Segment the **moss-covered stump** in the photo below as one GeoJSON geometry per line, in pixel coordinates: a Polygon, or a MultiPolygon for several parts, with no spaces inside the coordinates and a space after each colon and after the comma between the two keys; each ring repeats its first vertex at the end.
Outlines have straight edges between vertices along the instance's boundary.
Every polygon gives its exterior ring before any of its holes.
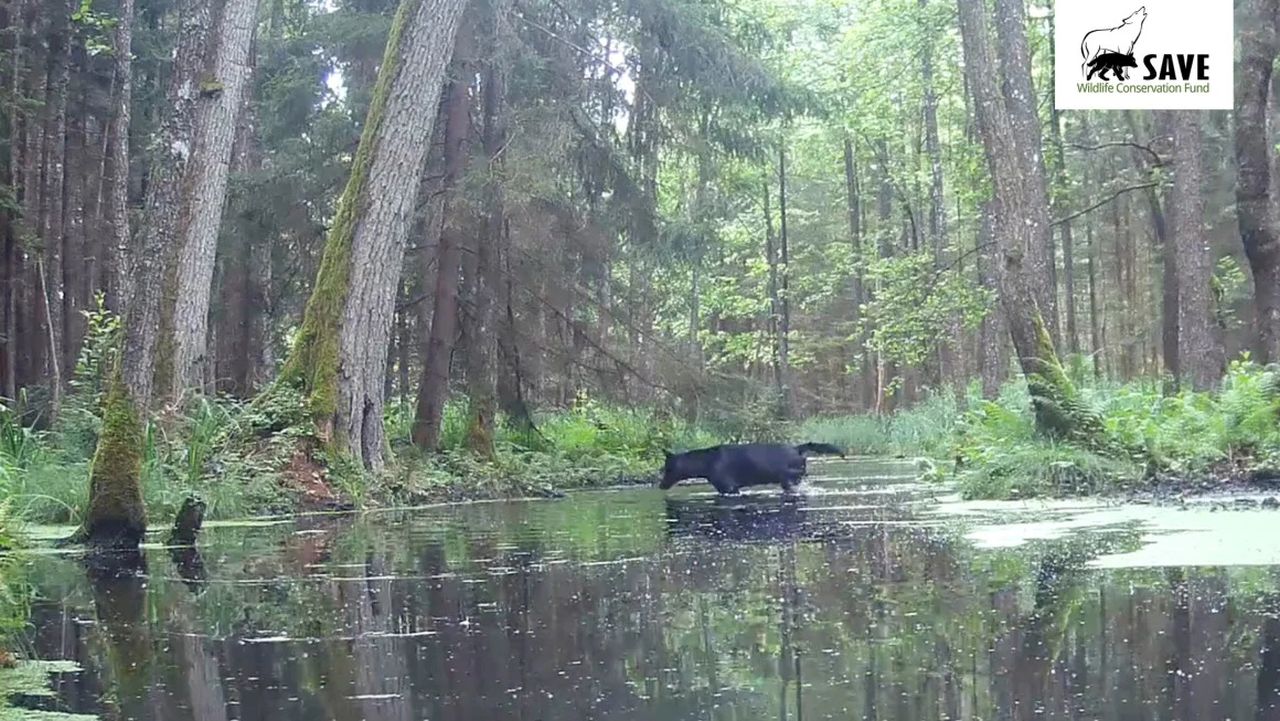
{"type": "Polygon", "coordinates": [[[206,505],[203,501],[193,497],[186,497],[177,515],[168,539],[168,544],[175,546],[193,546],[203,523],[206,505]]]}
{"type": "Polygon", "coordinates": [[[102,548],[137,548],[147,528],[141,485],[143,431],[137,408],[119,374],[113,380],[103,410],[103,425],[91,470],[89,507],[83,530],[83,538],[89,545],[102,548]]]}

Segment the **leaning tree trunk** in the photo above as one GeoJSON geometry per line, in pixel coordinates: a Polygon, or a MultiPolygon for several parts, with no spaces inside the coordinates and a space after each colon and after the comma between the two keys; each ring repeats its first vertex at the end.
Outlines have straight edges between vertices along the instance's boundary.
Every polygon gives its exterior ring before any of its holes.
{"type": "Polygon", "coordinates": [[[1243,0],[1242,9],[1247,21],[1240,25],[1240,58],[1236,75],[1235,126],[1235,149],[1237,168],[1236,198],[1238,226],[1254,280],[1256,325],[1258,338],[1257,352],[1261,362],[1280,362],[1280,228],[1271,195],[1272,147],[1268,97],[1272,85],[1273,64],[1280,49],[1280,35],[1277,31],[1277,22],[1280,17],[1280,0],[1243,0]]]}
{"type": "Polygon", "coordinates": [[[170,387],[162,390],[176,400],[189,390],[203,388],[208,356],[208,318],[217,244],[226,197],[229,173],[239,116],[248,89],[252,70],[250,52],[259,0],[226,0],[212,44],[211,76],[202,78],[195,122],[198,129],[186,179],[182,225],[179,229],[179,251],[172,290],[163,313],[171,356],[160,361],[169,365],[170,387]]]}
{"type": "MultiPolygon", "coordinates": [[[[214,15],[212,3],[200,0],[186,0],[180,13],[182,20],[167,100],[168,107],[152,157],[145,204],[146,210],[131,271],[132,285],[125,323],[125,341],[122,368],[124,381],[135,403],[143,413],[150,407],[156,374],[164,280],[170,271],[170,260],[175,254],[182,202],[182,186],[194,142],[194,120],[210,26],[214,15]]],[[[127,168],[116,168],[116,174],[127,177],[127,168]]],[[[127,182],[123,176],[116,182],[127,182]]]]}
{"type": "MultiPolygon", "coordinates": [[[[1044,183],[1043,164],[1028,161],[1019,154],[1034,146],[1038,130],[1013,122],[1007,101],[998,90],[985,5],[982,0],[957,0],[966,72],[975,101],[977,120],[994,189],[995,235],[1001,267],[999,273],[1000,300],[1012,342],[1030,392],[1038,430],[1043,434],[1091,442],[1097,434],[1097,420],[1079,405],[1075,390],[1059,362],[1036,289],[1043,287],[1044,271],[1033,262],[1037,248],[1042,247],[1048,227],[1037,219],[1044,214],[1043,195],[1044,183]]],[[[1025,28],[1005,27],[1001,33],[1006,42],[1025,44],[1025,28]]]]}
{"type": "MultiPolygon", "coordinates": [[[[449,382],[451,360],[458,323],[459,307],[458,296],[461,267],[461,240],[456,229],[444,223],[448,208],[447,200],[440,205],[441,218],[428,218],[426,223],[440,226],[433,302],[428,341],[418,388],[412,438],[415,445],[424,450],[436,450],[438,446],[449,382]]],[[[445,100],[444,164],[445,168],[441,186],[441,193],[449,193],[465,168],[467,156],[465,144],[471,130],[469,84],[461,79],[468,77],[470,48],[467,30],[459,32],[455,54],[453,80],[445,100]]]]}
{"type": "Polygon", "coordinates": [[[1050,207],[1047,186],[1043,153],[1041,124],[1037,110],[1038,100],[1031,77],[1032,63],[1026,35],[1027,16],[1024,0],[996,0],[995,9],[997,43],[996,52],[1004,78],[1004,103],[1013,133],[1011,140],[1014,148],[1011,160],[1015,162],[1025,185],[1021,190],[1027,197],[1026,213],[1022,219],[1028,226],[1031,241],[1025,249],[1025,259],[1032,295],[1036,300],[1055,346],[1060,342],[1057,302],[1057,277],[1053,235],[1048,213],[1050,207]]]}
{"type": "Polygon", "coordinates": [[[423,112],[437,105],[464,0],[403,0],[393,24],[352,170],[329,233],[316,282],[295,344],[280,380],[300,386],[308,396],[310,409],[322,439],[376,471],[383,463],[383,377],[405,242],[413,216],[413,209],[436,112],[423,112]]]}
{"type": "Polygon", "coordinates": [[[1174,181],[1170,203],[1173,212],[1173,235],[1177,250],[1178,324],[1179,361],[1183,376],[1195,390],[1208,390],[1217,384],[1224,369],[1224,351],[1215,333],[1212,290],[1213,260],[1209,243],[1204,231],[1205,203],[1203,193],[1203,137],[1199,111],[1172,111],[1174,181]]]}

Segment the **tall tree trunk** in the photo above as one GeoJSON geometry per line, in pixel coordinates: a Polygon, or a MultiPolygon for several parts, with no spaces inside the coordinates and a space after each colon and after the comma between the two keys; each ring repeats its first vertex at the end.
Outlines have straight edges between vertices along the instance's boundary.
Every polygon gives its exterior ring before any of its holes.
{"type": "Polygon", "coordinates": [[[166,392],[176,400],[189,390],[202,390],[208,362],[208,319],[218,237],[226,199],[228,179],[239,115],[243,107],[252,72],[250,51],[256,20],[258,0],[226,0],[212,41],[211,77],[201,78],[195,124],[197,131],[186,178],[183,215],[178,236],[179,250],[173,285],[172,310],[165,313],[171,335],[171,382],[166,392]]]}
{"type": "Polygon", "coordinates": [[[112,112],[108,127],[108,157],[105,165],[108,171],[105,215],[110,232],[111,258],[108,286],[108,306],[121,314],[130,306],[130,295],[133,282],[131,269],[132,261],[131,234],[128,207],[129,180],[130,176],[129,144],[132,86],[132,33],[134,9],[134,0],[121,0],[114,39],[112,112]]]}
{"type": "MultiPolygon", "coordinates": [[[[93,207],[87,191],[94,175],[89,124],[95,118],[94,110],[87,106],[82,80],[77,85],[75,109],[68,114],[67,131],[67,169],[64,183],[66,200],[63,210],[63,264],[61,281],[64,330],[60,364],[67,381],[72,380],[77,357],[85,330],[84,310],[92,296],[87,277],[87,260],[93,253],[86,247],[85,216],[93,207]]],[[[76,76],[82,76],[85,71],[83,53],[77,53],[76,76]]]]}
{"type": "Polygon", "coordinates": [[[1027,40],[1027,16],[1024,0],[996,0],[995,9],[997,43],[996,56],[1003,70],[1005,104],[1014,135],[1011,139],[1014,146],[1012,160],[1017,163],[1020,175],[1028,185],[1021,191],[1027,195],[1026,218],[1030,235],[1028,244],[1023,251],[1032,294],[1036,301],[1055,347],[1060,344],[1057,292],[1058,286],[1053,234],[1048,215],[1049,207],[1038,102],[1031,76],[1033,66],[1027,40]]]}
{"type": "Polygon", "coordinates": [[[771,350],[771,364],[777,402],[781,403],[785,390],[783,374],[781,336],[779,331],[780,323],[781,301],[779,291],[779,274],[773,220],[770,201],[771,189],[767,176],[763,184],[763,209],[765,224],[765,251],[768,270],[768,286],[770,305],[768,328],[771,350]]]}
{"type": "Polygon", "coordinates": [[[862,211],[855,154],[852,140],[846,136],[843,143],[847,210],[851,245],[853,254],[852,307],[853,319],[858,331],[856,352],[862,357],[859,387],[859,401],[863,410],[870,409],[874,403],[874,391],[870,363],[872,355],[867,348],[867,331],[863,328],[862,307],[866,301],[863,269],[866,261],[863,255],[863,234],[862,211]]]}
{"type": "Polygon", "coordinates": [[[783,383],[783,390],[781,400],[781,410],[783,418],[788,417],[795,411],[791,387],[792,383],[790,365],[790,328],[791,324],[789,282],[789,249],[788,234],[786,153],[784,145],[779,150],[779,198],[780,220],[779,232],[780,254],[780,315],[779,338],[779,361],[783,383]]]}
{"type": "MultiPolygon", "coordinates": [[[[1074,243],[1071,221],[1059,223],[1063,256],[1063,282],[1066,328],[1066,349],[1073,354],[1079,354],[1080,347],[1076,308],[1074,243]]],[[[1047,103],[1051,111],[1050,126],[1051,140],[1054,150],[1053,207],[1058,217],[1066,217],[1071,205],[1069,201],[1070,185],[1066,170],[1065,152],[1062,137],[1062,117],[1056,106],[1054,82],[1050,81],[1048,85],[1049,97],[1047,103]]],[[[1051,68],[1056,60],[1055,29],[1054,16],[1051,10],[1049,17],[1049,61],[1051,68]]]]}
{"type": "Polygon", "coordinates": [[[427,218],[427,224],[436,224],[440,227],[432,312],[429,335],[418,389],[412,437],[415,444],[425,450],[437,450],[448,390],[451,361],[458,325],[459,308],[458,295],[461,266],[461,241],[457,229],[446,223],[448,208],[448,195],[465,168],[467,156],[465,145],[471,129],[469,89],[470,46],[468,29],[458,32],[458,43],[454,53],[452,81],[444,103],[444,176],[440,190],[447,200],[440,205],[441,218],[427,218]]]}
{"type": "MultiPolygon", "coordinates": [[[[4,322],[0,330],[4,341],[0,365],[0,393],[7,399],[15,399],[17,395],[18,379],[19,300],[22,271],[18,226],[20,222],[19,208],[5,208],[3,212],[3,269],[3,298],[4,322]]],[[[23,38],[25,26],[24,0],[14,0],[4,11],[5,25],[14,29],[6,46],[9,53],[9,73],[7,89],[15,99],[20,96],[23,77],[23,38]]],[[[6,156],[7,167],[4,179],[15,194],[21,189],[22,146],[20,142],[23,112],[11,103],[3,109],[10,139],[6,156]]]]}
{"type": "Polygon", "coordinates": [[[300,384],[308,395],[312,413],[322,437],[376,471],[382,468],[384,440],[382,382],[399,275],[416,195],[436,113],[421,110],[437,106],[464,0],[404,0],[396,14],[353,168],[328,237],[318,277],[294,348],[282,374],[282,381],[300,384]]]}
{"type": "MultiPolygon", "coordinates": [[[[183,184],[195,140],[195,121],[200,82],[214,9],[211,3],[200,0],[185,0],[180,13],[182,21],[166,103],[167,107],[158,142],[153,150],[145,203],[146,213],[137,246],[137,253],[129,273],[131,278],[130,301],[125,322],[123,378],[133,401],[143,414],[151,405],[156,372],[164,287],[175,254],[183,202],[183,184]]],[[[127,167],[117,167],[116,172],[124,177],[127,167]]]]}
{"type": "Polygon", "coordinates": [[[1177,248],[1179,360],[1183,376],[1195,390],[1207,390],[1217,385],[1224,369],[1224,350],[1216,337],[1211,284],[1213,269],[1213,259],[1208,239],[1204,233],[1203,140],[1200,113],[1196,111],[1172,111],[1174,182],[1170,204],[1173,209],[1173,233],[1177,248]]]}
{"type": "Polygon", "coordinates": [[[20,193],[22,226],[19,235],[20,255],[28,255],[20,288],[23,296],[18,304],[19,310],[23,312],[19,334],[15,336],[26,351],[19,356],[18,386],[25,386],[37,384],[45,377],[49,340],[47,324],[46,293],[39,277],[40,259],[35,247],[23,253],[30,246],[29,239],[40,237],[43,204],[42,163],[44,156],[44,114],[39,110],[48,106],[48,49],[47,21],[42,3],[33,1],[26,4],[29,44],[24,50],[26,87],[22,97],[29,105],[22,119],[22,179],[20,193]]]}
{"type": "Polygon", "coordinates": [[[1137,377],[1142,371],[1141,337],[1139,316],[1140,310],[1137,293],[1138,284],[1137,275],[1138,271],[1136,259],[1137,252],[1130,209],[1126,198],[1118,201],[1114,206],[1117,211],[1117,236],[1124,239],[1117,252],[1121,255],[1118,262],[1123,271],[1124,284],[1123,288],[1125,300],[1125,355],[1129,378],[1137,377]],[[1123,223],[1119,220],[1123,216],[1123,223]]]}
{"type": "Polygon", "coordinates": [[[66,346],[65,309],[62,294],[64,258],[63,217],[65,193],[67,110],[70,77],[71,43],[69,22],[72,9],[64,0],[54,0],[49,23],[49,72],[44,147],[45,153],[40,228],[44,264],[41,268],[41,286],[46,312],[48,355],[46,361],[51,380],[51,415],[56,417],[60,407],[63,388],[65,367],[61,355],[66,346]]]}
{"type": "MultiPolygon", "coordinates": [[[[274,355],[271,345],[271,288],[273,232],[252,215],[242,215],[234,234],[222,234],[226,239],[219,251],[219,280],[215,284],[219,293],[217,324],[211,328],[210,336],[217,335],[215,387],[241,397],[248,397],[269,383],[274,355]]],[[[232,154],[232,176],[249,176],[261,170],[263,156],[251,93],[246,93],[239,116],[232,154]]]]}
{"type": "Polygon", "coordinates": [[[1276,214],[1276,203],[1271,194],[1274,149],[1268,96],[1272,85],[1273,64],[1280,49],[1280,35],[1277,31],[1277,23],[1280,19],[1280,3],[1276,0],[1242,0],[1241,7],[1245,20],[1239,27],[1241,51],[1236,74],[1235,125],[1234,131],[1237,172],[1236,196],[1238,226],[1254,282],[1258,359],[1262,362],[1280,362],[1280,228],[1276,214]]]}
{"type": "MultiPolygon", "coordinates": [[[[893,231],[892,227],[894,191],[891,178],[887,145],[882,139],[877,141],[875,152],[878,166],[876,200],[877,219],[876,230],[877,255],[882,260],[890,258],[894,255],[893,231]]],[[[892,397],[886,398],[885,392],[892,376],[896,374],[895,370],[888,365],[883,354],[879,352],[875,353],[874,375],[874,408],[877,415],[892,412],[892,397]]],[[[881,289],[881,282],[878,278],[873,292],[868,294],[871,300],[881,289]]]]}
{"type": "MultiPolygon", "coordinates": [[[[1019,155],[1031,148],[1037,148],[1038,127],[1014,123],[1005,98],[999,93],[993,69],[1001,67],[1008,73],[1019,52],[1003,52],[1000,67],[993,63],[985,4],[980,0],[958,0],[965,67],[975,101],[979,128],[995,193],[996,217],[995,233],[1000,254],[1000,297],[1011,339],[1030,391],[1038,429],[1042,434],[1088,441],[1096,434],[1096,420],[1076,408],[1075,390],[1060,364],[1034,288],[1046,278],[1034,261],[1036,246],[1043,247],[1043,236],[1048,230],[1047,222],[1037,220],[1045,213],[1043,165],[1019,155]]],[[[1004,44],[1025,49],[1025,27],[1005,27],[1001,37],[1004,44]]],[[[1013,105],[1030,102],[1015,85],[1009,89],[1013,105]]],[[[1015,11],[1021,19],[1021,4],[1015,1],[1015,11]]],[[[1013,74],[1030,71],[1024,65],[1013,74]]]]}
{"type": "MultiPolygon", "coordinates": [[[[1004,350],[1005,327],[1002,313],[998,307],[985,314],[979,330],[980,373],[983,397],[987,399],[995,399],[999,394],[1007,372],[1007,366],[1004,350]]],[[[980,207],[980,230],[977,238],[978,248],[976,255],[977,259],[979,281],[982,287],[998,295],[999,291],[998,268],[999,252],[996,247],[995,226],[995,200],[987,200],[980,207]]]]}
{"type": "Polygon", "coordinates": [[[1088,257],[1087,264],[1090,329],[1090,348],[1093,359],[1094,376],[1099,379],[1103,378],[1104,361],[1104,344],[1102,340],[1100,324],[1101,323],[1096,265],[1096,260],[1099,254],[1092,224],[1086,224],[1086,237],[1088,257]]]}
{"type": "MultiPolygon", "coordinates": [[[[937,97],[934,85],[933,50],[933,39],[931,35],[924,39],[921,54],[921,74],[923,89],[924,141],[930,167],[930,179],[928,233],[931,242],[935,267],[939,268],[943,266],[948,245],[948,234],[942,156],[937,117],[937,97]]],[[[938,382],[943,385],[961,381],[961,376],[957,371],[960,334],[958,318],[947,320],[945,335],[937,340],[938,382]]],[[[927,12],[929,0],[917,0],[922,15],[927,12]]]]}
{"type": "Polygon", "coordinates": [[[498,324],[497,319],[497,297],[500,292],[500,257],[506,218],[502,152],[506,143],[507,70],[504,58],[499,57],[502,44],[508,41],[507,14],[511,6],[505,0],[494,7],[492,47],[484,78],[484,119],[482,145],[488,168],[481,235],[477,239],[477,267],[471,300],[474,310],[468,345],[467,387],[469,412],[467,443],[471,451],[482,458],[494,458],[494,429],[497,412],[496,365],[498,324]]]}
{"type": "MultiPolygon", "coordinates": [[[[510,220],[504,223],[499,258],[502,273],[498,279],[502,302],[499,308],[498,341],[499,372],[497,386],[499,405],[509,425],[524,432],[535,429],[532,415],[526,402],[524,390],[527,384],[524,363],[520,329],[517,319],[514,287],[515,283],[515,274],[512,264],[513,249],[510,236],[510,220]]],[[[605,339],[602,334],[599,347],[604,347],[605,339]]]]}
{"type": "MultiPolygon", "coordinates": [[[[1165,212],[1158,187],[1151,187],[1144,190],[1148,211],[1156,243],[1160,249],[1162,265],[1161,350],[1163,361],[1163,371],[1174,386],[1181,375],[1178,354],[1178,345],[1176,248],[1169,235],[1165,212]]],[[[1164,153],[1170,145],[1167,113],[1156,113],[1149,147],[1164,153]]],[[[1128,129],[1135,142],[1139,142],[1139,124],[1133,111],[1126,111],[1125,116],[1128,129]]],[[[1151,157],[1144,149],[1134,148],[1132,154],[1135,163],[1143,167],[1149,166],[1151,157]]],[[[1154,178],[1153,166],[1148,168],[1148,179],[1154,178]]]]}

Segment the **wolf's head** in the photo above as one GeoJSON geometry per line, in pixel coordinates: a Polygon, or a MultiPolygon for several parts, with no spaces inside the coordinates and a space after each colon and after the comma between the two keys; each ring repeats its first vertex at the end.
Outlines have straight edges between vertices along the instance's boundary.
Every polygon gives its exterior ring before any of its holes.
{"type": "Polygon", "coordinates": [[[663,475],[659,483],[659,488],[664,489],[669,489],[679,481],[684,479],[680,476],[681,468],[680,457],[664,451],[665,460],[663,471],[663,475]]]}
{"type": "Polygon", "coordinates": [[[1146,18],[1145,6],[1141,7],[1123,20],[1123,25],[1141,24],[1146,18]]]}

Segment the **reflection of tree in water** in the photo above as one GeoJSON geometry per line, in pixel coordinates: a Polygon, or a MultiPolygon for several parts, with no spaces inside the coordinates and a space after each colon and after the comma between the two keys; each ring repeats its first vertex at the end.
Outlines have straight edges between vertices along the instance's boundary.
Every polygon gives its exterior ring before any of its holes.
{"type": "Polygon", "coordinates": [[[110,680],[105,686],[108,690],[105,700],[109,707],[113,706],[119,718],[129,721],[146,721],[157,717],[148,689],[153,660],[152,642],[145,614],[147,606],[143,576],[146,570],[146,556],[139,550],[91,554],[86,560],[86,573],[92,593],[95,615],[105,647],[104,673],[110,680]]]}
{"type": "MultiPolygon", "coordinates": [[[[976,551],[952,533],[936,529],[862,522],[869,517],[780,504],[775,498],[751,500],[768,514],[794,513],[791,533],[768,518],[743,521],[741,504],[671,505],[660,499],[632,521],[587,510],[578,517],[561,507],[552,526],[535,527],[486,509],[491,522],[461,535],[445,526],[422,529],[411,519],[384,527],[359,524],[322,534],[291,535],[280,553],[248,553],[230,563],[210,554],[208,577],[162,578],[114,591],[133,600],[111,606],[112,581],[94,582],[102,643],[85,678],[102,668],[134,718],[219,718],[218,679],[237,720],[374,719],[739,719],[864,718],[869,720],[1219,718],[1274,719],[1279,671],[1276,579],[1250,577],[1257,608],[1239,592],[1246,578],[1237,571],[1096,572],[1086,562],[1104,549],[1098,536],[1036,544],[1002,552],[976,551]],[[298,637],[294,642],[240,644],[237,634],[298,637]],[[150,668],[133,678],[110,657],[145,661],[150,668]],[[254,583],[227,583],[235,572],[248,573],[254,583]]],[[[1133,539],[1113,532],[1105,543],[1128,544],[1133,539]]]]}

